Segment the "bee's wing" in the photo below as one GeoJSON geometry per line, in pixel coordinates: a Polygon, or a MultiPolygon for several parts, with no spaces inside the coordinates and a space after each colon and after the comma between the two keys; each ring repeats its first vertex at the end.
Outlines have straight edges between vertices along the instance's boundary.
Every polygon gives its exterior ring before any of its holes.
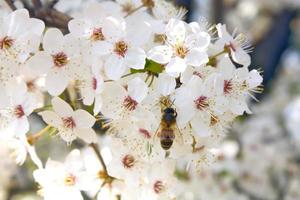
{"type": "Polygon", "coordinates": [[[152,140],[153,140],[152,142],[154,145],[155,141],[160,140],[160,136],[162,127],[162,123],[160,123],[158,127],[154,133],[152,140]]]}
{"type": "Polygon", "coordinates": [[[177,125],[178,124],[175,124],[173,129],[174,131],[174,133],[175,137],[174,142],[180,145],[184,144],[184,141],[182,133],[180,129],[177,125]]]}

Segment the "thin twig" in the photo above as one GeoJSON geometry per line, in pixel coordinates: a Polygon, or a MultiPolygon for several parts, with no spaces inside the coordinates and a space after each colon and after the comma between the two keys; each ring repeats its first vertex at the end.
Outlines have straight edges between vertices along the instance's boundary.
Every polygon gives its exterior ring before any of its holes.
{"type": "Polygon", "coordinates": [[[12,11],[16,10],[17,8],[14,4],[12,0],[5,0],[5,1],[12,11]]]}
{"type": "Polygon", "coordinates": [[[43,6],[40,0],[32,0],[32,3],[35,9],[37,10],[41,8],[43,6]]]}

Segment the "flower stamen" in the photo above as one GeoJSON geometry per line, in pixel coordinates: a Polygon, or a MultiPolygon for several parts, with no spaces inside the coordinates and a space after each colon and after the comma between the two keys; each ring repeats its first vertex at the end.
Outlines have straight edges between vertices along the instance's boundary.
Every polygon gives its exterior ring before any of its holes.
{"type": "Polygon", "coordinates": [[[15,116],[18,118],[22,118],[25,114],[25,113],[22,106],[20,105],[19,105],[15,107],[14,112],[15,116]]]}
{"type": "Polygon", "coordinates": [[[76,182],[76,177],[74,175],[70,174],[66,177],[65,176],[64,183],[66,186],[74,186],[76,182]]]}
{"type": "Polygon", "coordinates": [[[114,52],[118,55],[124,57],[125,57],[125,55],[128,49],[128,45],[123,41],[120,41],[116,43],[115,46],[114,52]]]}
{"type": "Polygon", "coordinates": [[[134,166],[135,162],[135,158],[131,155],[127,155],[123,157],[122,161],[124,168],[132,168],[134,166]]]}
{"type": "Polygon", "coordinates": [[[224,80],[223,92],[226,94],[228,94],[232,91],[233,87],[232,81],[230,80],[224,80]]]}
{"type": "Polygon", "coordinates": [[[204,96],[201,96],[199,97],[195,100],[194,101],[195,104],[197,109],[202,111],[209,106],[208,102],[208,98],[204,96]]]}
{"type": "Polygon", "coordinates": [[[71,117],[66,117],[62,119],[63,123],[65,127],[71,129],[75,128],[76,125],[74,119],[71,117]]]}
{"type": "Polygon", "coordinates": [[[176,45],[175,48],[175,53],[178,57],[183,58],[185,57],[188,52],[188,49],[182,45],[176,45]]]}
{"type": "Polygon", "coordinates": [[[14,41],[14,40],[7,36],[4,37],[4,38],[0,40],[0,49],[4,50],[2,49],[8,49],[13,45],[14,41]]]}
{"type": "Polygon", "coordinates": [[[123,106],[130,111],[131,111],[135,110],[138,104],[138,102],[133,99],[129,96],[127,96],[124,100],[123,102],[123,106]]]}
{"type": "Polygon", "coordinates": [[[64,66],[68,63],[68,59],[67,55],[63,52],[59,52],[59,53],[52,55],[53,61],[56,67],[60,68],[64,66]]]}
{"type": "Polygon", "coordinates": [[[153,186],[153,188],[156,194],[157,193],[158,194],[164,191],[165,189],[165,187],[162,181],[156,181],[153,186]]]}
{"type": "Polygon", "coordinates": [[[105,39],[104,35],[102,31],[102,28],[94,28],[93,33],[92,31],[91,37],[90,37],[92,41],[103,41],[105,39]]]}

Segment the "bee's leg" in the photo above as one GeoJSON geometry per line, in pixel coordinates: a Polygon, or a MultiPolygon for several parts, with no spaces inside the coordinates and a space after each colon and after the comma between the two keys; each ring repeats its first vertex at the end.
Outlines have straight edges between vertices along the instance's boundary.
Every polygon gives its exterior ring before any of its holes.
{"type": "Polygon", "coordinates": [[[170,151],[166,150],[168,151],[165,151],[165,158],[168,158],[170,154],[170,151]]]}

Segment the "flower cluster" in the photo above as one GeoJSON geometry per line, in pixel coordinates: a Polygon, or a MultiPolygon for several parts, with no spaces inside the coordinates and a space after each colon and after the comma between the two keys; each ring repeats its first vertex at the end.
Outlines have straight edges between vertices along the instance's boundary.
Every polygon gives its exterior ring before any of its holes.
{"type": "Polygon", "coordinates": [[[247,105],[247,99],[252,93],[261,91],[262,78],[258,71],[247,69],[251,63],[249,42],[243,34],[230,34],[223,24],[211,26],[205,22],[197,22],[187,23],[182,20],[186,10],[174,6],[168,2],[156,0],[127,1],[120,0],[113,2],[91,3],[84,11],[68,22],[69,34],[65,34],[58,28],[45,28],[43,21],[29,17],[28,11],[24,9],[17,10],[0,18],[0,87],[3,92],[0,98],[0,139],[6,141],[16,141],[15,149],[19,152],[18,163],[22,165],[28,153],[38,168],[34,173],[34,177],[41,187],[40,194],[46,199],[82,199],[80,191],[94,190],[91,195],[98,194],[99,200],[105,195],[114,197],[122,195],[122,199],[174,199],[178,194],[176,172],[176,161],[182,159],[188,160],[189,168],[199,171],[214,160],[213,148],[217,146],[229,126],[237,116],[251,112],[247,105]],[[50,132],[57,135],[69,145],[78,138],[93,149],[100,162],[99,169],[91,169],[78,150],[72,151],[64,163],[54,161],[49,159],[45,166],[38,157],[34,145],[43,134],[50,132]],[[36,112],[48,126],[36,134],[29,134],[32,130],[29,118],[36,112]],[[104,138],[96,135],[101,130],[106,129],[105,135],[110,141],[104,154],[98,147],[98,142],[104,138]],[[104,160],[102,154],[110,155],[104,160]]]}

